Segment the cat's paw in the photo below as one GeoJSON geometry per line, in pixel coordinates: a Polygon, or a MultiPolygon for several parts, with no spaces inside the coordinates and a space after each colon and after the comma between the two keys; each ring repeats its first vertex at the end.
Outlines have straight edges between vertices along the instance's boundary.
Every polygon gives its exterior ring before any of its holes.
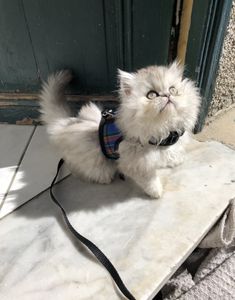
{"type": "Polygon", "coordinates": [[[182,156],[180,156],[176,158],[168,161],[167,163],[167,167],[172,168],[173,168],[183,163],[184,161],[184,157],[182,156]]]}
{"type": "Polygon", "coordinates": [[[98,181],[98,183],[106,185],[107,184],[108,185],[109,183],[110,185],[113,180],[113,178],[102,178],[102,179],[98,181]]]}
{"type": "Polygon", "coordinates": [[[159,178],[154,179],[156,180],[151,181],[147,188],[145,190],[146,194],[150,196],[150,197],[154,199],[158,199],[161,198],[161,197],[163,193],[163,187],[159,178]]]}
{"type": "Polygon", "coordinates": [[[101,184],[105,184],[103,185],[109,184],[113,181],[114,177],[114,174],[102,173],[98,173],[100,174],[96,174],[96,177],[91,181],[101,184]]]}

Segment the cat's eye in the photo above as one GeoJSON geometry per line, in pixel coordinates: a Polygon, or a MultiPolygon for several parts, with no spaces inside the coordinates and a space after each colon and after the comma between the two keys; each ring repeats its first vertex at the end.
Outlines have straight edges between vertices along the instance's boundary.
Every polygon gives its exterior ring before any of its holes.
{"type": "Polygon", "coordinates": [[[146,96],[149,100],[150,98],[150,100],[155,98],[159,96],[159,94],[155,91],[152,90],[148,92],[146,96]]]}
{"type": "Polygon", "coordinates": [[[178,90],[173,86],[172,85],[169,89],[170,94],[173,95],[177,95],[178,94],[178,90]]]}

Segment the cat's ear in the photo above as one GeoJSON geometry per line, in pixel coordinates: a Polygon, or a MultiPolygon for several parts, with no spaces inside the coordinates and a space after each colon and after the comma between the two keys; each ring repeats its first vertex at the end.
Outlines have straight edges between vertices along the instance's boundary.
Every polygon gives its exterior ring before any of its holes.
{"type": "Polygon", "coordinates": [[[170,70],[175,73],[180,77],[183,78],[184,68],[184,66],[177,60],[175,60],[170,66],[170,70]]]}
{"type": "Polygon", "coordinates": [[[126,95],[129,96],[131,93],[133,83],[135,76],[133,73],[129,73],[125,71],[118,69],[118,74],[120,90],[126,95]]]}

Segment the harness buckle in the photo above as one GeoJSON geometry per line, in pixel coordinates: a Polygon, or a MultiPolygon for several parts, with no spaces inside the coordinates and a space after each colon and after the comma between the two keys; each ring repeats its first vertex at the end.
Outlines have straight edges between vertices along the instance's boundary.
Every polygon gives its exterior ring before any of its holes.
{"type": "Polygon", "coordinates": [[[106,119],[110,117],[114,117],[114,113],[112,109],[105,109],[102,113],[102,117],[104,117],[106,119]]]}

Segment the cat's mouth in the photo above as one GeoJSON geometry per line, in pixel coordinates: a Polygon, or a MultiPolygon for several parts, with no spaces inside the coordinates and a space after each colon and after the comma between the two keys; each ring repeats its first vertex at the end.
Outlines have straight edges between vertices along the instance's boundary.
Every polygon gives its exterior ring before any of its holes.
{"type": "Polygon", "coordinates": [[[173,101],[169,99],[168,100],[162,108],[161,107],[160,113],[165,110],[165,108],[169,107],[170,106],[174,106],[175,108],[175,105],[173,101]]]}

